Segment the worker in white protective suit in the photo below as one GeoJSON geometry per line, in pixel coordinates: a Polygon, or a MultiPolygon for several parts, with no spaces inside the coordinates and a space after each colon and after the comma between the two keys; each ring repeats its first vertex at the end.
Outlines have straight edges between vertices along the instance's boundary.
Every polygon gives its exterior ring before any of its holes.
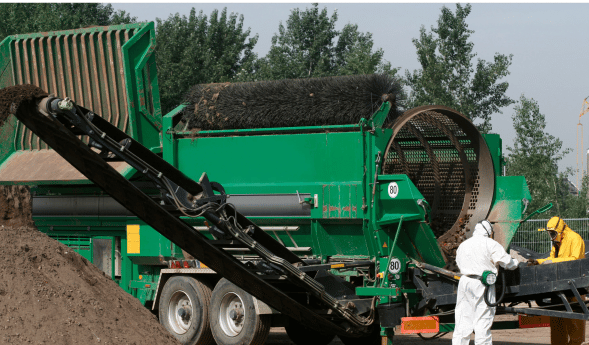
{"type": "MultiPolygon", "coordinates": [[[[496,275],[498,271],[496,266],[500,265],[506,269],[513,270],[518,267],[518,261],[512,258],[497,241],[493,240],[493,227],[489,221],[483,220],[475,225],[472,237],[463,242],[457,250],[456,261],[462,275],[459,282],[457,296],[457,302],[455,312],[455,329],[453,335],[452,345],[469,345],[473,330],[475,334],[475,345],[492,345],[491,328],[495,314],[496,307],[489,307],[484,299],[485,286],[482,281],[482,277],[485,271],[490,271],[496,275]]],[[[489,303],[495,303],[495,286],[491,285],[488,292],[489,303]]]]}

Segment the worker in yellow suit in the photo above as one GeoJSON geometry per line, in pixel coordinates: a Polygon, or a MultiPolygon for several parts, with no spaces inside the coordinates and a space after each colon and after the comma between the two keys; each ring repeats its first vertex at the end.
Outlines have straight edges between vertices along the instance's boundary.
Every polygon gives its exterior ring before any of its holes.
{"type": "MultiPolygon", "coordinates": [[[[548,221],[546,229],[539,229],[539,231],[547,231],[551,237],[553,246],[549,257],[545,259],[538,259],[536,264],[547,264],[566,261],[570,261],[585,258],[585,243],[581,236],[568,227],[562,218],[558,217],[553,217],[548,221]]],[[[550,317],[551,341],[551,345],[581,345],[585,340],[585,320],[577,320],[562,318],[550,317]]],[[[569,301],[577,301],[574,298],[569,301]]]]}

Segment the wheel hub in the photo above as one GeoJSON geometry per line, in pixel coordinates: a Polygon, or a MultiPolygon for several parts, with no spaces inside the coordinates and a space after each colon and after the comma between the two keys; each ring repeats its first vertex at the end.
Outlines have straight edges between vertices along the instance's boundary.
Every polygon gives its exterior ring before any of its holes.
{"type": "Polygon", "coordinates": [[[226,294],[223,298],[220,305],[219,322],[221,328],[226,335],[233,337],[238,335],[243,328],[245,320],[245,311],[243,306],[244,304],[240,296],[232,292],[226,294]]]}
{"type": "Polygon", "coordinates": [[[183,321],[188,322],[190,321],[192,310],[191,311],[191,306],[186,304],[184,305],[178,309],[178,314],[183,321]]]}
{"type": "Polygon", "coordinates": [[[177,291],[171,296],[168,312],[168,321],[175,333],[179,334],[183,334],[187,332],[190,328],[193,321],[192,316],[193,304],[188,295],[183,291],[177,291]]]}

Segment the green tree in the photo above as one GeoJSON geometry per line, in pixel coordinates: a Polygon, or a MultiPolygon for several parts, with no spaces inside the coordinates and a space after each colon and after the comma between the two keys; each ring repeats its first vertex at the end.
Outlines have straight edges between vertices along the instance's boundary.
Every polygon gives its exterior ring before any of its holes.
{"type": "Polygon", "coordinates": [[[468,38],[474,31],[468,29],[466,19],[471,11],[471,5],[462,6],[457,3],[455,14],[449,9],[444,6],[437,22],[437,27],[431,26],[431,32],[426,32],[425,27],[421,26],[419,39],[412,39],[417,51],[418,60],[422,68],[411,73],[406,70],[406,84],[411,88],[408,99],[408,106],[413,107],[429,104],[444,105],[455,109],[468,117],[473,121],[480,119],[479,129],[486,133],[491,130],[490,116],[494,113],[501,113],[501,108],[515,102],[505,95],[509,83],[498,81],[509,74],[508,69],[512,61],[512,55],[508,56],[496,53],[493,62],[477,59],[476,70],[473,66],[473,60],[476,55],[473,51],[474,45],[468,38]]]}
{"type": "Polygon", "coordinates": [[[136,18],[131,16],[124,11],[114,11],[111,4],[87,3],[0,3],[0,41],[10,35],[49,31],[72,29],[89,26],[97,25],[101,26],[131,23],[136,21],[136,18]]]}
{"type": "Polygon", "coordinates": [[[341,32],[335,29],[338,16],[335,10],[330,17],[326,8],[319,10],[318,3],[311,6],[302,11],[297,8],[292,10],[285,27],[281,21],[278,29],[278,33],[273,36],[270,50],[266,57],[258,61],[256,79],[285,79],[357,74],[368,74],[379,72],[395,73],[388,62],[384,61],[382,49],[373,50],[372,34],[359,32],[356,24],[347,24],[341,32]]]}
{"type": "Polygon", "coordinates": [[[563,217],[570,218],[588,218],[589,208],[589,176],[585,175],[583,176],[581,185],[579,189],[578,195],[574,195],[570,193],[565,197],[566,208],[562,214],[563,217]]]}
{"type": "Polygon", "coordinates": [[[532,198],[527,212],[531,212],[549,203],[553,203],[555,207],[549,213],[553,215],[563,215],[567,208],[567,201],[570,202],[568,176],[571,170],[567,169],[563,172],[558,172],[558,164],[567,153],[571,152],[569,148],[563,149],[561,140],[545,132],[546,126],[545,116],[540,112],[539,105],[533,98],[528,99],[523,94],[514,109],[515,113],[512,118],[516,134],[513,147],[508,147],[509,155],[507,159],[507,175],[516,176],[525,176],[532,198]]]}
{"type": "Polygon", "coordinates": [[[373,52],[373,46],[372,33],[363,33],[358,31],[358,25],[354,24],[346,24],[340,34],[335,49],[335,69],[337,75],[371,74],[376,72],[381,73],[388,73],[396,74],[397,70],[392,68],[390,62],[383,59],[384,51],[380,48],[373,52]]]}
{"type": "Polygon", "coordinates": [[[165,114],[183,101],[184,96],[191,86],[202,83],[223,82],[235,80],[241,75],[251,74],[257,55],[252,51],[258,39],[258,35],[250,37],[250,29],[244,30],[243,25],[243,17],[233,13],[228,15],[225,7],[219,15],[218,10],[214,10],[208,19],[201,10],[198,15],[193,7],[189,16],[171,15],[165,21],[157,18],[156,41],[157,39],[156,54],[162,110],[165,114]]]}

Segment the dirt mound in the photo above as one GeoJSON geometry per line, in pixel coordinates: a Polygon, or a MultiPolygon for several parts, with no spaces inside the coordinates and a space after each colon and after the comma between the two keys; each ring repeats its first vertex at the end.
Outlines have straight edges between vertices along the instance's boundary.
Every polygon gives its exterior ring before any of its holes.
{"type": "Polygon", "coordinates": [[[160,324],[155,316],[136,299],[125,292],[99,269],[69,248],[31,227],[6,227],[2,225],[0,229],[0,275],[4,278],[0,282],[0,343],[71,344],[96,343],[113,344],[179,344],[160,324]]]}
{"type": "Polygon", "coordinates": [[[94,344],[179,344],[159,323],[154,315],[135,298],[124,291],[99,269],[68,247],[50,238],[32,227],[31,208],[31,198],[28,188],[23,186],[0,186],[0,287],[0,344],[94,344]]]}
{"type": "Polygon", "coordinates": [[[96,267],[69,248],[31,227],[10,228],[2,225],[0,229],[0,275],[4,278],[0,282],[0,342],[4,344],[85,344],[95,343],[110,344],[179,344],[176,340],[162,327],[154,316],[133,297],[122,290],[115,282],[108,278],[96,267]]]}

